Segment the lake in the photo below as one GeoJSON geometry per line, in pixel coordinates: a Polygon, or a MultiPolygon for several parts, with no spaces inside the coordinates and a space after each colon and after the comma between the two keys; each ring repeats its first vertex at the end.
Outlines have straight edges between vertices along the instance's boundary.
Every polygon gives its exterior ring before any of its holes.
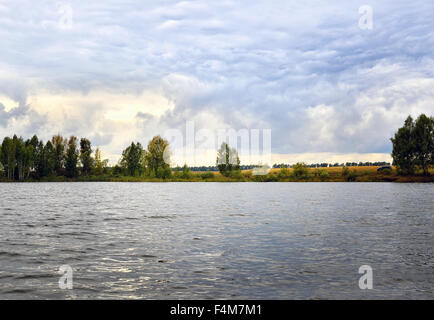
{"type": "Polygon", "coordinates": [[[375,299],[434,299],[433,244],[434,184],[350,183],[4,183],[0,185],[0,299],[375,299]],[[373,269],[373,289],[360,290],[358,268],[367,264],[373,269]],[[59,268],[64,264],[72,268],[73,290],[59,289],[59,268]]]}

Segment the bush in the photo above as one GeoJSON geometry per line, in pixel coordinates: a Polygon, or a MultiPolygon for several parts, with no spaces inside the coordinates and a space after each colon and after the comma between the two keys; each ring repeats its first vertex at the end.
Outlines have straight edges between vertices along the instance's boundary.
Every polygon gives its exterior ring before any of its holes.
{"type": "Polygon", "coordinates": [[[380,174],[385,175],[390,175],[392,174],[392,170],[390,169],[384,169],[380,171],[380,174]]]}
{"type": "Polygon", "coordinates": [[[156,177],[155,172],[155,171],[149,168],[147,168],[145,174],[148,178],[152,178],[151,179],[156,177]]]}
{"type": "Polygon", "coordinates": [[[171,177],[171,171],[170,167],[166,166],[167,167],[159,167],[157,170],[157,178],[167,179],[167,178],[171,177]]]}
{"type": "Polygon", "coordinates": [[[322,169],[318,170],[318,176],[321,181],[328,181],[330,178],[329,172],[325,170],[320,170],[322,169]]]}
{"type": "Polygon", "coordinates": [[[264,177],[266,177],[265,180],[265,181],[270,182],[277,182],[278,180],[278,179],[277,175],[273,174],[268,174],[264,177]]]}
{"type": "Polygon", "coordinates": [[[282,167],[279,172],[278,174],[278,178],[281,179],[285,179],[290,177],[290,170],[288,168],[282,167]]]}
{"type": "Polygon", "coordinates": [[[118,165],[115,165],[115,166],[112,171],[113,174],[116,175],[121,175],[123,172],[122,168],[118,165]]]}
{"type": "Polygon", "coordinates": [[[209,179],[213,179],[214,177],[214,173],[212,172],[206,172],[201,174],[200,173],[200,177],[204,180],[209,179]]]}
{"type": "Polygon", "coordinates": [[[252,179],[253,173],[251,170],[247,170],[249,171],[242,172],[242,174],[245,179],[250,179],[248,180],[252,179]]]}
{"type": "Polygon", "coordinates": [[[346,180],[349,181],[356,181],[357,176],[357,172],[355,170],[351,170],[353,171],[350,171],[346,177],[346,180]]]}
{"type": "Polygon", "coordinates": [[[180,179],[182,174],[180,170],[180,167],[179,166],[174,169],[173,177],[177,179],[180,179]]]}
{"type": "Polygon", "coordinates": [[[310,178],[311,175],[309,169],[307,165],[303,163],[297,163],[292,167],[293,169],[293,174],[295,178],[302,179],[306,179],[310,178]]]}
{"type": "Polygon", "coordinates": [[[185,164],[182,171],[181,178],[184,179],[189,179],[193,176],[192,175],[190,168],[185,164]]]}
{"type": "Polygon", "coordinates": [[[342,166],[342,171],[341,175],[344,177],[347,177],[349,175],[350,171],[348,167],[344,166],[343,168],[342,166]]]}
{"type": "Polygon", "coordinates": [[[267,175],[253,175],[252,177],[255,182],[263,182],[267,181],[267,175]]]}
{"type": "Polygon", "coordinates": [[[234,170],[230,172],[229,177],[233,179],[242,179],[243,177],[242,173],[241,175],[241,170],[234,170]]]}

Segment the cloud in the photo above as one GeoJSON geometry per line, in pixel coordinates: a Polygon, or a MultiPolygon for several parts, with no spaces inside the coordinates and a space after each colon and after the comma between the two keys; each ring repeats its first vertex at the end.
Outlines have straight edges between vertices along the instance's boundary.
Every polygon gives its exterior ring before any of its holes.
{"type": "Polygon", "coordinates": [[[410,2],[385,0],[373,4],[374,30],[360,30],[358,25],[360,1],[341,2],[312,0],[301,3],[289,1],[220,1],[216,2],[190,1],[42,1],[36,6],[31,0],[0,2],[0,36],[2,43],[0,54],[0,135],[36,133],[46,139],[52,134],[58,133],[92,137],[114,161],[124,147],[133,140],[146,144],[147,139],[169,128],[184,129],[186,120],[196,120],[196,128],[271,128],[273,154],[385,154],[391,151],[389,138],[409,113],[415,116],[422,112],[432,114],[434,99],[432,88],[434,76],[434,23],[430,14],[434,11],[434,3],[420,0],[410,2]]]}

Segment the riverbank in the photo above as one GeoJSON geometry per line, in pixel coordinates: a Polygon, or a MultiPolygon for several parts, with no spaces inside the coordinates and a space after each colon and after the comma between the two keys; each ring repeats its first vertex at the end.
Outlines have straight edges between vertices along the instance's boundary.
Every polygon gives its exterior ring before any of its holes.
{"type": "MultiPolygon", "coordinates": [[[[398,175],[396,169],[377,172],[378,167],[350,167],[346,169],[342,167],[328,167],[326,168],[309,168],[305,174],[297,176],[291,168],[287,169],[271,169],[269,173],[265,175],[253,175],[252,170],[245,170],[228,177],[224,176],[218,172],[191,172],[188,178],[185,178],[173,175],[169,178],[165,179],[153,178],[142,176],[137,177],[111,174],[81,176],[74,178],[69,178],[62,176],[45,177],[41,179],[27,179],[20,182],[394,182],[409,183],[434,182],[434,171],[432,170],[430,176],[424,176],[420,174],[405,176],[398,175]]],[[[3,178],[0,182],[18,182],[8,180],[3,178]]]]}

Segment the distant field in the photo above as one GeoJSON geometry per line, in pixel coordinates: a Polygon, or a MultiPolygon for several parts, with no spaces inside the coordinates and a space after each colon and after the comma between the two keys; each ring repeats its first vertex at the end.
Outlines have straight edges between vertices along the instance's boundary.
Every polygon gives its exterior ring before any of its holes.
{"type": "MultiPolygon", "coordinates": [[[[365,172],[376,173],[379,166],[357,166],[355,167],[349,167],[348,166],[349,170],[353,170],[359,173],[365,172]]],[[[331,174],[341,174],[342,170],[343,167],[322,167],[320,168],[308,168],[313,172],[316,170],[325,170],[331,174]]],[[[280,168],[274,168],[270,170],[270,173],[276,173],[280,171],[280,168]]],[[[287,168],[289,169],[291,173],[292,172],[292,168],[287,168]]],[[[392,168],[395,170],[395,167],[392,168]]],[[[250,170],[245,170],[248,171],[250,170]]]]}
{"type": "MultiPolygon", "coordinates": [[[[381,166],[357,166],[353,167],[349,167],[348,166],[349,170],[354,170],[359,173],[364,172],[377,173],[377,169],[381,166]]],[[[342,170],[343,167],[321,167],[317,168],[308,168],[313,172],[318,169],[321,170],[325,170],[331,174],[335,173],[337,174],[341,174],[342,170]]],[[[196,171],[192,172],[195,174],[199,174],[208,172],[212,172],[216,175],[220,175],[221,174],[217,171],[196,171]]],[[[278,168],[272,168],[269,173],[273,174],[277,173],[282,169],[278,168]]],[[[252,172],[253,169],[245,169],[247,170],[242,170],[243,173],[252,172]]],[[[291,173],[293,170],[292,168],[288,168],[288,169],[291,173]]],[[[396,167],[393,167],[394,172],[395,171],[396,167]]]]}

